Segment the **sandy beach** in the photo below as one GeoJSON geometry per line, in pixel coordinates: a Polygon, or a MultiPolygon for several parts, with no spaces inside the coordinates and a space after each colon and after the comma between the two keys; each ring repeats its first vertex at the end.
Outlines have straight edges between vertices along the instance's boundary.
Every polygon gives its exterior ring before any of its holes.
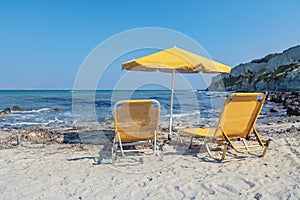
{"type": "Polygon", "coordinates": [[[0,200],[36,200],[40,199],[59,200],[108,200],[112,199],[121,200],[208,200],[246,199],[253,200],[300,200],[300,4],[300,0],[282,1],[136,1],[116,0],[112,1],[36,0],[0,0],[0,149],[0,200]],[[130,154],[139,154],[134,157],[122,157],[119,150],[123,148],[130,154]],[[140,156],[149,152],[158,154],[145,157],[140,156]],[[216,142],[208,148],[207,142],[216,142]],[[221,159],[214,159],[212,155],[221,159]]]}
{"type": "MultiPolygon", "coordinates": [[[[113,166],[111,162],[111,140],[113,136],[113,130],[104,130],[98,127],[79,129],[70,129],[51,131],[45,131],[45,128],[15,131],[1,130],[1,136],[0,193],[1,199],[220,199],[300,199],[300,134],[300,121],[277,124],[258,124],[257,127],[263,137],[273,139],[265,158],[260,158],[254,154],[237,154],[231,150],[223,163],[216,162],[208,157],[206,152],[201,150],[201,141],[195,143],[193,149],[187,150],[188,138],[183,138],[185,142],[181,144],[174,138],[169,144],[165,144],[164,160],[160,161],[157,157],[148,157],[141,159],[120,158],[113,166]],[[16,145],[16,134],[21,134],[22,145],[16,145]]],[[[162,137],[166,137],[166,133],[161,133],[162,137]]]]}

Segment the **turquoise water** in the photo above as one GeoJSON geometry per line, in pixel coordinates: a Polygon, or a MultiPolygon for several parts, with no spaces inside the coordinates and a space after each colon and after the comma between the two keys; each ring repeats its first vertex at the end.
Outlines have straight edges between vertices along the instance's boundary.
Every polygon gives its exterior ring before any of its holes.
{"type": "MultiPolygon", "coordinates": [[[[102,91],[85,91],[57,90],[2,90],[0,93],[0,110],[17,106],[25,111],[12,111],[12,114],[5,117],[0,117],[0,128],[17,129],[29,127],[46,126],[56,128],[61,128],[73,126],[95,126],[112,127],[113,117],[113,106],[118,100],[131,99],[155,99],[159,101],[161,105],[161,126],[166,127],[169,121],[170,100],[171,92],[166,90],[154,90],[122,91],[100,90],[102,91]],[[97,120],[92,120],[94,114],[97,120]],[[76,111],[73,110],[76,106],[76,111]]],[[[225,99],[228,93],[224,92],[190,91],[175,91],[173,111],[173,121],[175,126],[185,124],[196,126],[207,123],[211,124],[216,122],[218,118],[225,99]]],[[[264,109],[266,114],[270,106],[266,105],[264,109]]]]}

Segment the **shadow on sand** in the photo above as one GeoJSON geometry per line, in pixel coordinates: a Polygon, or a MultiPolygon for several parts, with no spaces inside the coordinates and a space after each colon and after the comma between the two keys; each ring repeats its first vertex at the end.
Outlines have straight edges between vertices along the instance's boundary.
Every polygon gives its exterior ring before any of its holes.
{"type": "Polygon", "coordinates": [[[80,158],[77,158],[69,159],[69,161],[76,161],[86,159],[91,159],[95,161],[94,165],[95,164],[101,164],[101,161],[105,158],[110,158],[111,154],[112,141],[114,136],[114,131],[112,130],[94,130],[90,131],[84,131],[74,132],[64,133],[63,139],[63,143],[72,144],[80,144],[91,145],[95,145],[99,146],[100,152],[99,150],[98,157],[89,156],[85,156],[80,158]]]}

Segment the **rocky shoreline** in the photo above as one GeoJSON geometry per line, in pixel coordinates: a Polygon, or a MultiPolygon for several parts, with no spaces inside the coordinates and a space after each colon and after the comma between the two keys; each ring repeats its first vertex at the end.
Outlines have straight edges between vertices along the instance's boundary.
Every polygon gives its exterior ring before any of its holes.
{"type": "MultiPolygon", "coordinates": [[[[290,116],[300,116],[300,92],[273,92],[267,94],[267,100],[271,102],[273,102],[280,105],[283,105],[286,110],[287,115],[290,116]]],[[[276,110],[273,111],[276,112],[276,110]]]]}
{"type": "MultiPolygon", "coordinates": [[[[55,129],[52,127],[39,127],[19,129],[4,129],[0,130],[0,150],[14,148],[19,147],[19,146],[32,148],[36,147],[40,147],[40,145],[51,145],[56,144],[63,145],[70,145],[70,147],[84,147],[84,145],[95,145],[100,144],[105,140],[109,143],[113,140],[114,134],[114,128],[104,128],[99,126],[85,127],[73,127],[55,129]]],[[[279,122],[265,123],[257,123],[256,128],[267,136],[287,134],[291,133],[296,134],[300,133],[300,119],[294,120],[286,119],[279,122]]],[[[160,140],[165,140],[167,137],[168,130],[162,127],[160,129],[161,136],[160,140]]],[[[180,132],[181,127],[178,129],[174,129],[174,132],[180,132]]],[[[177,137],[173,139],[176,140],[177,137]]]]}
{"type": "Polygon", "coordinates": [[[0,130],[1,131],[0,138],[0,149],[6,149],[13,148],[19,146],[33,146],[39,144],[47,145],[54,144],[86,144],[93,143],[95,138],[94,135],[91,135],[90,142],[87,142],[86,138],[89,137],[89,133],[96,132],[101,133],[105,133],[102,135],[112,142],[113,134],[113,129],[106,129],[102,127],[95,126],[87,127],[76,126],[65,128],[55,129],[52,127],[46,127],[38,126],[38,127],[19,129],[4,129],[0,130]],[[88,135],[81,137],[80,133],[88,135]]]}

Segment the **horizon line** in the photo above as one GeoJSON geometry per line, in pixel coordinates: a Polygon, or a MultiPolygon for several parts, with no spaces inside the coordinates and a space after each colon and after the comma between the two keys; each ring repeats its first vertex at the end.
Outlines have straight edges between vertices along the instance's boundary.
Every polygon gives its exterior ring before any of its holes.
{"type": "MultiPolygon", "coordinates": [[[[118,90],[112,89],[98,89],[94,90],[90,89],[68,89],[64,88],[56,89],[50,88],[52,89],[44,89],[46,88],[40,89],[35,88],[29,89],[15,89],[17,88],[12,89],[4,88],[6,89],[1,88],[3,89],[0,88],[0,91],[169,91],[172,89],[116,89],[118,90]]],[[[206,89],[194,89],[190,90],[184,89],[174,89],[177,91],[206,91],[206,89]]]]}

